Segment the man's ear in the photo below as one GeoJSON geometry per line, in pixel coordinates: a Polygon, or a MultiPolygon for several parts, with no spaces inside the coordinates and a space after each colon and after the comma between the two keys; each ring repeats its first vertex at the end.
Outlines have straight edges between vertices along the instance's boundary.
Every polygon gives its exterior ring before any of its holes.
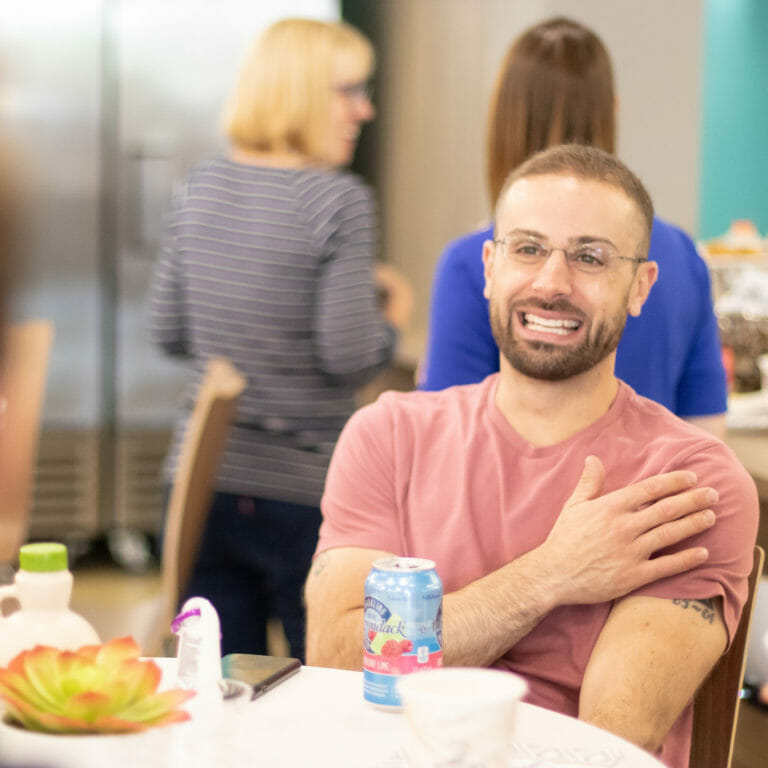
{"type": "Polygon", "coordinates": [[[654,283],[656,282],[658,275],[658,266],[656,262],[650,260],[640,264],[635,274],[628,304],[628,310],[629,314],[635,317],[640,316],[642,307],[646,300],[654,283]]]}
{"type": "Polygon", "coordinates": [[[495,253],[495,245],[492,240],[486,240],[483,244],[483,251],[482,256],[484,267],[484,277],[485,281],[483,294],[486,299],[490,299],[490,285],[495,253]]]}

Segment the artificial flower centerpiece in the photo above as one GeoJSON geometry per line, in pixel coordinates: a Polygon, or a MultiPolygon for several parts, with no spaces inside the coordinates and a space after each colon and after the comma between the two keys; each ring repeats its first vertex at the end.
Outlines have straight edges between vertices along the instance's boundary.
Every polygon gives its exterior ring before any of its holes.
{"type": "Polygon", "coordinates": [[[4,668],[0,668],[0,700],[4,705],[6,721],[29,730],[61,734],[108,734],[137,732],[152,727],[189,720],[189,713],[177,707],[194,695],[193,691],[180,690],[157,691],[162,672],[154,661],[140,659],[140,649],[132,638],[124,637],[99,645],[84,646],[76,651],[64,651],[51,647],[38,645],[34,649],[21,652],[4,668]]]}

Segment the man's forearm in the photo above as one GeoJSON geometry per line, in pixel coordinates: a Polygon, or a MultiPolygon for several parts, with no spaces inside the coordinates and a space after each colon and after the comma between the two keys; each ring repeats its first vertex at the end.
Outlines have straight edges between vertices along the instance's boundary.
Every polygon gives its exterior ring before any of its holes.
{"type": "MultiPolygon", "coordinates": [[[[554,606],[553,597],[560,591],[547,571],[546,557],[535,550],[459,590],[444,596],[443,614],[444,664],[485,666],[494,662],[535,626],[554,606]]],[[[315,560],[306,586],[307,608],[306,658],[308,664],[358,670],[362,668],[363,650],[363,582],[370,568],[370,562],[381,554],[370,550],[339,549],[323,553],[315,560]]]]}
{"type": "Polygon", "coordinates": [[[526,635],[556,606],[555,588],[541,568],[535,551],[522,556],[490,574],[445,597],[443,610],[444,664],[456,666],[488,666],[497,660],[526,635]]]}
{"type": "Polygon", "coordinates": [[[363,608],[356,608],[336,617],[331,628],[324,632],[322,625],[314,623],[307,625],[313,629],[307,632],[306,645],[306,662],[311,665],[361,671],[363,661],[363,608]]]}
{"type": "Polygon", "coordinates": [[[311,568],[305,588],[305,598],[307,614],[306,631],[306,661],[311,665],[361,670],[363,658],[363,611],[364,583],[373,561],[390,553],[377,550],[350,548],[340,548],[322,552],[316,557],[311,568]]]}

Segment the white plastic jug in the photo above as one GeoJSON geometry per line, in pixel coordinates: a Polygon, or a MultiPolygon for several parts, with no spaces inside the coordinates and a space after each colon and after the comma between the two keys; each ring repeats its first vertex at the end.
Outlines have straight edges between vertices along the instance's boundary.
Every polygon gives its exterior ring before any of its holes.
{"type": "Polygon", "coordinates": [[[47,645],[66,650],[74,650],[84,645],[99,644],[100,640],[95,630],[84,618],[69,608],[74,576],[68,569],[67,548],[62,543],[43,542],[23,545],[19,553],[19,567],[12,585],[0,587],[0,607],[9,598],[15,598],[20,605],[19,609],[6,616],[0,609],[0,666],[4,666],[21,651],[33,648],[37,645],[47,645]]]}

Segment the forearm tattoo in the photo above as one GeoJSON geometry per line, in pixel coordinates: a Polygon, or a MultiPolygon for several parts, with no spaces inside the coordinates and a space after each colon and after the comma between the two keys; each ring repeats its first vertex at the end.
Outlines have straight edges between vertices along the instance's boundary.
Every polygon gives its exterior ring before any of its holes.
{"type": "Polygon", "coordinates": [[[312,575],[316,577],[320,576],[327,566],[330,557],[327,552],[323,552],[316,558],[311,568],[312,575]]]}
{"type": "Polygon", "coordinates": [[[699,613],[702,619],[710,624],[713,624],[716,614],[715,601],[712,597],[707,599],[673,599],[673,604],[680,606],[684,611],[689,609],[699,613]]]}

